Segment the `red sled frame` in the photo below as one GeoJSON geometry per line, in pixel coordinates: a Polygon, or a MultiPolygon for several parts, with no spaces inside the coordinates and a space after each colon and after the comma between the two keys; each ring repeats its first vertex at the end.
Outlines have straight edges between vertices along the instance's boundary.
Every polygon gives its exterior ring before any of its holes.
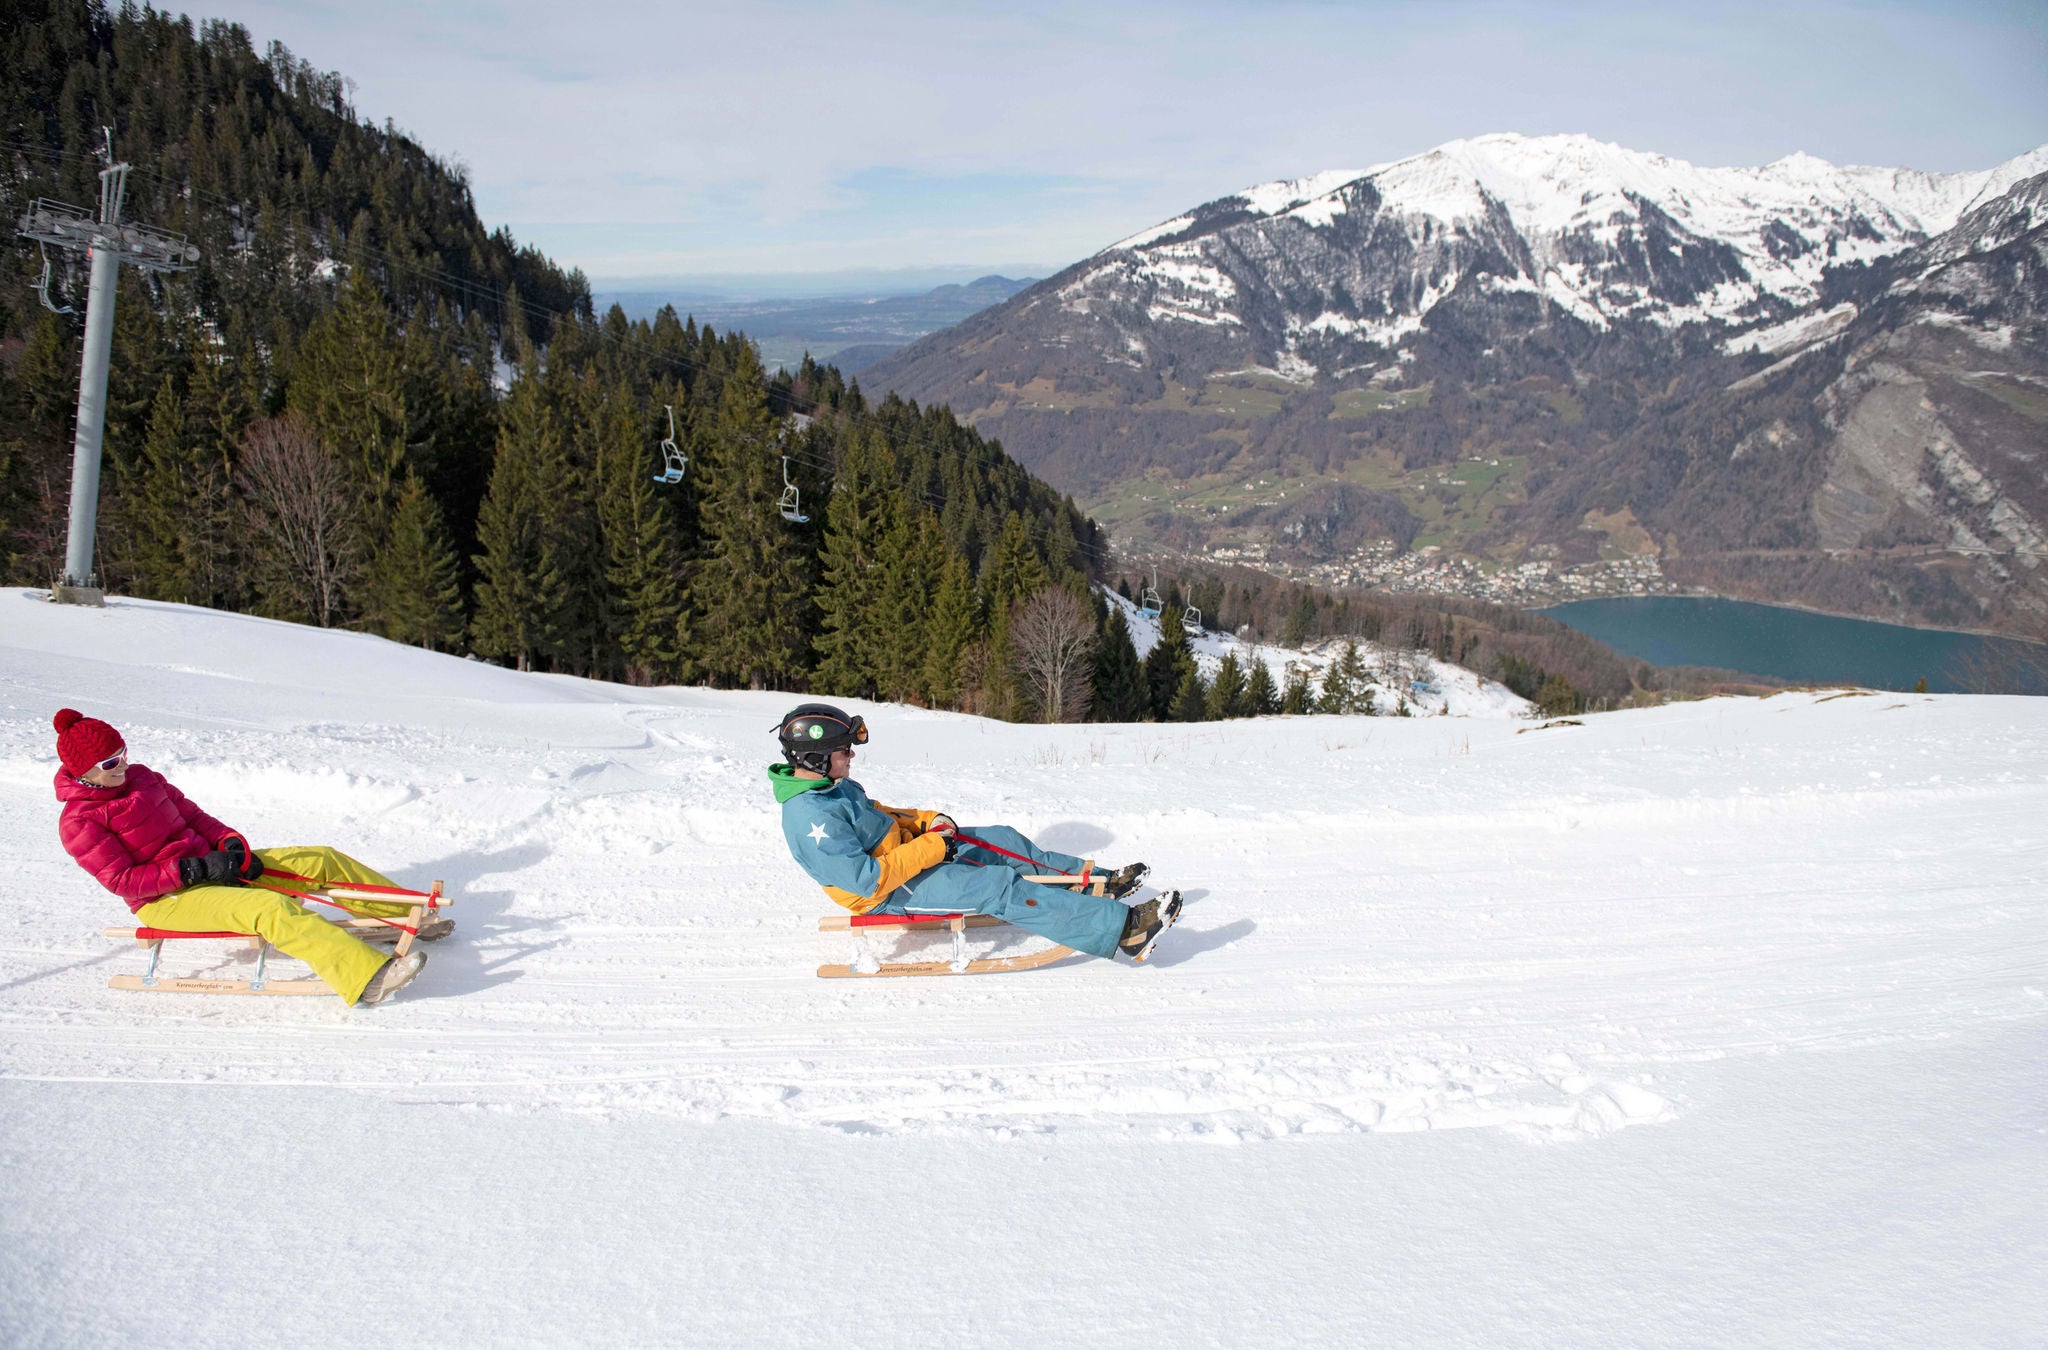
{"type": "MultiPolygon", "coordinates": [[[[261,935],[229,931],[183,931],[144,927],[103,929],[108,937],[131,938],[151,953],[144,975],[116,975],[109,980],[108,988],[155,992],[242,994],[277,996],[332,994],[333,990],[319,978],[267,979],[267,959],[272,947],[261,935]],[[165,941],[206,939],[245,943],[256,952],[256,968],[249,979],[215,979],[192,977],[164,977],[158,974],[165,941]]],[[[304,891],[273,884],[263,887],[300,900],[345,909],[340,902],[347,899],[410,903],[406,916],[390,918],[354,915],[335,923],[366,941],[395,933],[394,958],[408,953],[423,921],[449,902],[438,879],[424,892],[392,887],[346,885],[324,886],[294,874],[266,871],[262,880],[289,880],[309,887],[304,891]]]]}
{"type": "MultiPolygon", "coordinates": [[[[930,976],[993,973],[1033,969],[1079,954],[1067,946],[1052,944],[1045,950],[1012,957],[969,958],[966,952],[965,929],[1009,926],[1004,919],[982,914],[953,913],[909,915],[881,914],[855,914],[821,917],[818,929],[823,932],[853,932],[857,954],[867,955],[866,930],[935,931],[943,929],[951,931],[953,952],[951,960],[881,963],[871,970],[861,969],[862,961],[818,966],[819,978],[868,978],[898,976],[930,976]]],[[[1025,876],[1027,881],[1105,895],[1105,877],[1095,874],[1090,862],[1078,876],[1065,874],[1025,876]]]]}

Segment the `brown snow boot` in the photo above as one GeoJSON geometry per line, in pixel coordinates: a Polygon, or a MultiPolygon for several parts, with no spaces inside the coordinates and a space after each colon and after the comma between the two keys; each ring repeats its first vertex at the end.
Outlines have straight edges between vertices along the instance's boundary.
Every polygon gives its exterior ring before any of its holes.
{"type": "Polygon", "coordinates": [[[427,960],[426,952],[415,950],[403,956],[391,958],[374,973],[359,997],[359,1004],[375,1005],[387,999],[415,978],[427,960]]]}
{"type": "Polygon", "coordinates": [[[1111,898],[1121,899],[1136,889],[1150,871],[1146,863],[1138,862],[1124,866],[1104,876],[1104,893],[1111,898]]]}
{"type": "Polygon", "coordinates": [[[1177,921],[1182,905],[1179,891],[1168,891],[1162,895],[1131,907],[1118,948],[1135,963],[1142,963],[1150,956],[1160,936],[1177,921]]]}

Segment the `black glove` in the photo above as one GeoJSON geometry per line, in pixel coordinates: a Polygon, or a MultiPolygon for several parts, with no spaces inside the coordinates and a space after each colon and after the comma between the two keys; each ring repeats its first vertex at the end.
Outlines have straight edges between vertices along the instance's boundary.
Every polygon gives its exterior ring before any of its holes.
{"type": "Polygon", "coordinates": [[[238,885],[236,859],[228,852],[217,850],[200,857],[190,857],[179,860],[180,889],[202,884],[221,885],[238,885]]]}
{"type": "Polygon", "coordinates": [[[926,825],[925,835],[939,835],[944,843],[944,852],[942,862],[949,863],[955,860],[959,847],[955,832],[957,828],[949,817],[939,814],[926,825]]]}
{"type": "Polygon", "coordinates": [[[252,881],[262,877],[265,863],[249,847],[245,838],[238,833],[230,832],[220,840],[220,850],[234,859],[236,875],[242,880],[252,881]]]}

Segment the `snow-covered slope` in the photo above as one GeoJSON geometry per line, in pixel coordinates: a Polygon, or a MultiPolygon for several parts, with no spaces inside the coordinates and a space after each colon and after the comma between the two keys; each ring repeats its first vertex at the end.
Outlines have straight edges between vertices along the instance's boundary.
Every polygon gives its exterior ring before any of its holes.
{"type": "Polygon", "coordinates": [[[787,860],[762,771],[787,694],[628,689],[495,669],[356,636],[127,599],[82,611],[3,591],[0,632],[0,1343],[105,1344],[153,1338],[306,1343],[948,1343],[1833,1344],[2025,1342],[2048,1315],[2042,1268],[2048,892],[2048,700],[1832,695],[1692,703],[1541,728],[1513,719],[1290,718],[1185,726],[1014,726],[878,705],[857,774],[881,801],[939,806],[1113,862],[1141,856],[1190,899],[1186,918],[1147,969],[1079,959],[1023,976],[826,983],[811,968],[845,948],[814,929],[825,902],[787,860]],[[57,848],[50,715],[65,704],[114,721],[136,754],[259,843],[334,842],[409,881],[448,880],[459,925],[414,986],[387,1006],[115,993],[104,982],[141,958],[98,933],[127,914],[57,848]]]}

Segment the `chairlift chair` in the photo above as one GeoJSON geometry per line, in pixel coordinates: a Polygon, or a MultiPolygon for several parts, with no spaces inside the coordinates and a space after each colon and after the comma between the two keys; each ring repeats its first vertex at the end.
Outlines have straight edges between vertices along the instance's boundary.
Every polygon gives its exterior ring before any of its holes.
{"type": "Polygon", "coordinates": [[[808,522],[809,517],[800,511],[799,490],[789,476],[789,457],[785,455],[782,459],[782,470],[784,482],[784,490],[778,502],[778,508],[783,518],[793,523],[802,524],[808,522]]]}
{"type": "Polygon", "coordinates": [[[1182,622],[1184,631],[1190,636],[1201,636],[1204,632],[1201,611],[1193,605],[1189,605],[1182,612],[1182,622]]]}
{"type": "Polygon", "coordinates": [[[676,440],[672,405],[666,405],[669,422],[669,436],[660,443],[665,465],[663,470],[655,475],[653,481],[671,485],[682,481],[687,467],[687,458],[680,450],[676,440]]]}
{"type": "Polygon", "coordinates": [[[57,315],[69,315],[75,312],[72,306],[59,306],[51,297],[52,265],[42,242],[38,240],[38,248],[42,263],[41,277],[35,288],[37,295],[46,309],[57,315]]]}
{"type": "Polygon", "coordinates": [[[1146,616],[1156,618],[1163,612],[1163,603],[1156,586],[1157,576],[1154,568],[1153,584],[1142,587],[1139,602],[1139,612],[1146,616]]]}

